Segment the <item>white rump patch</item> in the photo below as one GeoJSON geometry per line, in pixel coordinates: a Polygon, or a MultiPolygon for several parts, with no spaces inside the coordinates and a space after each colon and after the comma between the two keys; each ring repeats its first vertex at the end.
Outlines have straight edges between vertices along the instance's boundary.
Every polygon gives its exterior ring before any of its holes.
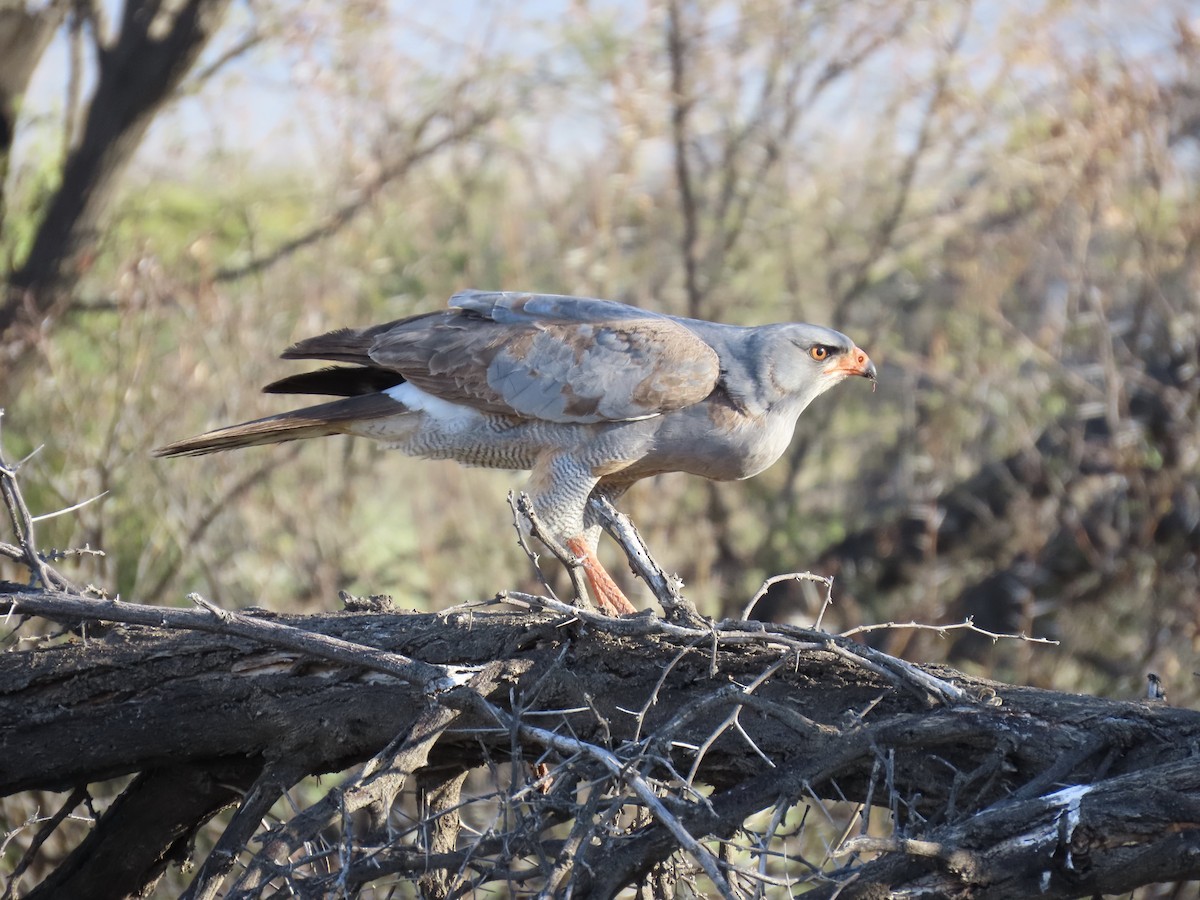
{"type": "Polygon", "coordinates": [[[410,410],[423,412],[441,424],[453,427],[477,422],[480,416],[479,412],[469,407],[444,400],[421,390],[407,381],[384,390],[384,393],[410,410]]]}

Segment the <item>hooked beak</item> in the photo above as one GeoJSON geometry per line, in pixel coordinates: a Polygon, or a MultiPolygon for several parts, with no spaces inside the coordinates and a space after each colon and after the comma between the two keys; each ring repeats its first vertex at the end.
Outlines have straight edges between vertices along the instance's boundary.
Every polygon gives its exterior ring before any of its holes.
{"type": "Polygon", "coordinates": [[[876,368],[865,352],[855,345],[849,352],[839,357],[825,370],[827,374],[840,374],[844,377],[853,376],[858,376],[867,378],[876,383],[876,368]]]}

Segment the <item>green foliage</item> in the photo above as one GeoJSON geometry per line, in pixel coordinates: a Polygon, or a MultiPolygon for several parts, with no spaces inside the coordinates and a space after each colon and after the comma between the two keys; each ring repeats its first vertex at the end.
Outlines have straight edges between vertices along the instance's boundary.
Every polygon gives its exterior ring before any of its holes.
{"type": "Polygon", "coordinates": [[[128,189],[113,214],[105,238],[106,252],[100,258],[95,280],[103,281],[117,276],[117,268],[136,253],[151,255],[165,270],[195,279],[213,275],[212,266],[233,267],[250,260],[260,245],[270,246],[294,235],[297,225],[312,219],[318,211],[309,188],[304,185],[298,173],[229,181],[221,178],[219,166],[226,162],[185,181],[159,181],[128,189]]]}

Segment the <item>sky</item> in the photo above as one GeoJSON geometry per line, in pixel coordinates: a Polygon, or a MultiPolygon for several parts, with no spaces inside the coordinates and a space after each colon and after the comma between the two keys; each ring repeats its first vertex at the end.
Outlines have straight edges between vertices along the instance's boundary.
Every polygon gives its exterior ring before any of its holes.
{"type": "MultiPolygon", "coordinates": [[[[380,1],[381,7],[367,0],[345,3],[328,0],[273,0],[278,6],[235,0],[222,33],[201,59],[201,69],[257,23],[282,33],[237,59],[201,90],[183,97],[157,119],[138,157],[150,177],[181,171],[181,163],[198,163],[213,156],[245,158],[247,165],[317,170],[329,162],[332,136],[348,133],[344,97],[358,93],[366,103],[383,94],[402,114],[406,87],[415,72],[424,77],[449,74],[474,55],[502,54],[535,67],[561,58],[562,28],[574,19],[612,20],[614,30],[644,28],[647,4],[630,0],[542,0],[513,4],[498,0],[380,1]],[[338,55],[351,45],[336,40],[351,15],[366,23],[354,38],[354,47],[372,55],[371,66],[356,72],[338,68],[338,55]],[[378,85],[353,83],[363,70],[378,73],[378,85]]],[[[1111,43],[1114,51],[1154,63],[1153,48],[1170,39],[1174,17],[1190,8],[1186,2],[1148,3],[1132,18],[1129,6],[1110,0],[1078,4],[1079,14],[1061,36],[1065,53],[1111,43]]],[[[18,161],[55,145],[65,99],[69,54],[65,33],[59,34],[46,53],[26,99],[26,110],[46,130],[28,129],[15,150],[18,161]]],[[[987,42],[1012,4],[985,0],[974,6],[974,40],[987,42]]],[[[831,126],[853,132],[854,107],[826,110],[831,126]]],[[[578,128],[548,132],[563,141],[586,139],[586,111],[580,109],[578,128]]],[[[105,0],[109,20],[119,20],[121,0],[105,0]]],[[[89,65],[83,85],[84,97],[91,91],[94,71],[89,65]]],[[[1018,0],[1018,4],[1037,7],[1043,0],[1018,0]]],[[[548,111],[548,115],[570,115],[569,109],[548,111]]],[[[977,58],[981,74],[987,62],[977,58]]]]}
{"type": "MultiPolygon", "coordinates": [[[[235,2],[219,37],[205,52],[196,69],[201,70],[258,22],[268,28],[277,20],[284,37],[269,39],[228,65],[204,89],[182,97],[156,120],[139,155],[152,166],[177,166],[181,158],[201,158],[213,153],[242,153],[301,166],[320,165],[324,152],[312,126],[329,113],[322,103],[336,85],[336,35],[342,14],[357,5],[321,0],[280,4],[279,11],[255,3],[235,2]]],[[[537,0],[520,4],[520,19],[512,15],[513,6],[500,0],[439,0],[435,3],[390,2],[377,27],[368,26],[376,52],[398,71],[448,74],[470,53],[487,52],[491,46],[532,59],[552,47],[552,24],[569,14],[570,0],[537,0]]],[[[70,55],[67,33],[60,29],[34,75],[24,106],[43,124],[58,126],[64,108],[70,55]]],[[[95,70],[89,58],[81,87],[85,99],[94,86],[95,70]]],[[[120,21],[120,0],[105,0],[109,21],[120,21]]],[[[17,146],[18,156],[31,146],[17,146]]]]}

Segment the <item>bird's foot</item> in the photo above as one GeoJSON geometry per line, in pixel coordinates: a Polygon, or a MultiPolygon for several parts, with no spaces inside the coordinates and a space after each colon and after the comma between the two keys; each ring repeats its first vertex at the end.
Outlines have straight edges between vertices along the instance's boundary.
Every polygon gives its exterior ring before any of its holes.
{"type": "Polygon", "coordinates": [[[567,548],[580,559],[588,583],[598,607],[608,615],[617,616],[638,613],[637,609],[627,598],[604,568],[595,554],[582,537],[568,539],[566,543],[567,548]]]}

